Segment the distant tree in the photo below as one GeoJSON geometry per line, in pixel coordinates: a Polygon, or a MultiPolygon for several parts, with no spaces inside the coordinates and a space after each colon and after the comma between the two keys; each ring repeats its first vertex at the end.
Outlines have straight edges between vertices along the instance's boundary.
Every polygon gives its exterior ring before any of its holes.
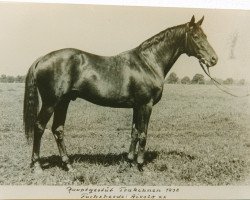
{"type": "Polygon", "coordinates": [[[195,74],[191,82],[193,84],[205,84],[205,80],[203,75],[201,74],[195,74]]]}
{"type": "Polygon", "coordinates": [[[172,72],[168,77],[166,81],[166,82],[170,84],[174,84],[178,83],[179,78],[178,77],[176,74],[177,73],[172,72]]]}
{"type": "Polygon", "coordinates": [[[190,78],[187,76],[186,76],[182,78],[181,81],[182,84],[190,84],[191,82],[190,78]]]}
{"type": "Polygon", "coordinates": [[[15,82],[20,83],[24,83],[25,81],[25,76],[24,76],[19,75],[15,77],[15,82]]]}
{"type": "Polygon", "coordinates": [[[2,74],[0,78],[0,82],[5,83],[7,82],[7,76],[4,74],[2,74]]]}
{"type": "Polygon", "coordinates": [[[13,76],[7,76],[4,74],[3,73],[0,77],[0,82],[3,83],[15,83],[13,82],[20,83],[24,83],[25,81],[25,76],[23,76],[19,75],[15,77],[13,76]]]}
{"type": "Polygon", "coordinates": [[[232,85],[234,82],[233,78],[227,78],[224,82],[223,80],[223,84],[230,85],[232,85]]]}
{"type": "Polygon", "coordinates": [[[238,84],[241,85],[245,85],[245,79],[240,79],[242,80],[239,80],[238,84]]]}
{"type": "Polygon", "coordinates": [[[12,83],[15,82],[15,77],[13,76],[7,76],[7,81],[8,83],[12,83]]]}

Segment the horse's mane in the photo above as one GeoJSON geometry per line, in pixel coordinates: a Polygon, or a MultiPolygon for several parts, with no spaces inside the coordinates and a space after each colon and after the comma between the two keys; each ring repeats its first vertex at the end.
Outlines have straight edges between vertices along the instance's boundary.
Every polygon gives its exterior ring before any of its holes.
{"type": "Polygon", "coordinates": [[[154,45],[156,45],[162,42],[163,40],[166,43],[171,43],[173,38],[174,37],[182,35],[185,30],[186,24],[181,24],[183,25],[179,25],[172,27],[166,29],[153,36],[140,44],[139,47],[141,50],[145,50],[154,45]]]}

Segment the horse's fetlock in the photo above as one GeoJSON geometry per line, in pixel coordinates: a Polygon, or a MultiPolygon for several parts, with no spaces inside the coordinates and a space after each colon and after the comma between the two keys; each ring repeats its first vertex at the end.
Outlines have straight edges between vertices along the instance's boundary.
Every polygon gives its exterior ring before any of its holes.
{"type": "Polygon", "coordinates": [[[66,164],[69,164],[69,160],[68,156],[62,156],[62,162],[66,164]]]}

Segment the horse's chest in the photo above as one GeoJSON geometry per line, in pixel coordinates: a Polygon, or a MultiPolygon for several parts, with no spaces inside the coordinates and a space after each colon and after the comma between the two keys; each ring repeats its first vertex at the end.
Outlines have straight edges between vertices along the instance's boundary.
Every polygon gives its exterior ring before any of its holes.
{"type": "Polygon", "coordinates": [[[152,80],[148,81],[138,82],[139,83],[135,84],[134,89],[135,99],[138,101],[145,101],[145,103],[148,101],[153,100],[154,104],[156,104],[161,98],[163,89],[163,85],[160,81],[152,80]]]}

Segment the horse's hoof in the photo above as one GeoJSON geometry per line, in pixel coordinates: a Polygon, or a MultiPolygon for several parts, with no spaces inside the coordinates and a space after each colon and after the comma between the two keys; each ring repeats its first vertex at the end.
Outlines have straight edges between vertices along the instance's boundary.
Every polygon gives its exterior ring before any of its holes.
{"type": "Polygon", "coordinates": [[[127,158],[131,163],[133,161],[135,156],[134,153],[132,153],[130,152],[127,157],[127,158]]]}
{"type": "Polygon", "coordinates": [[[142,172],[144,171],[143,166],[143,164],[138,164],[137,166],[139,171],[142,172]]]}
{"type": "Polygon", "coordinates": [[[140,155],[139,154],[137,158],[137,162],[139,165],[143,165],[144,161],[144,157],[140,155]]]}
{"type": "Polygon", "coordinates": [[[30,168],[32,168],[32,172],[35,174],[42,174],[43,173],[43,169],[41,168],[40,164],[35,164],[30,168]]]}

